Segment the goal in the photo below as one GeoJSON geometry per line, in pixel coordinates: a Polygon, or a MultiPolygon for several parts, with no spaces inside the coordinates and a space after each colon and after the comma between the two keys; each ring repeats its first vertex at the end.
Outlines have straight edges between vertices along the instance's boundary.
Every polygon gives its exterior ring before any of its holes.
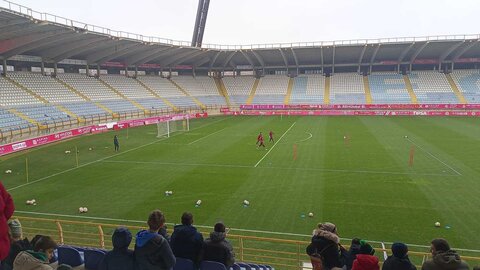
{"type": "Polygon", "coordinates": [[[173,132],[184,131],[189,131],[189,120],[187,117],[186,119],[174,120],[167,121],[165,122],[161,122],[157,123],[157,138],[166,137],[170,137],[170,136],[173,132]]]}

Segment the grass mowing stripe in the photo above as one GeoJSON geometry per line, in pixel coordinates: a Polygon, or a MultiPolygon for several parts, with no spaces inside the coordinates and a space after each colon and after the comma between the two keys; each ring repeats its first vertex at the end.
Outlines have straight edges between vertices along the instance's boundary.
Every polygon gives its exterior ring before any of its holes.
{"type": "Polygon", "coordinates": [[[275,143],[267,152],[254,166],[256,168],[263,160],[274,148],[282,139],[291,129],[296,123],[295,121],[282,135],[279,139],[279,140],[275,142],[275,143]]]}
{"type": "MultiPolygon", "coordinates": [[[[71,218],[81,219],[98,220],[108,221],[121,222],[138,223],[145,224],[145,221],[136,220],[120,219],[100,217],[70,215],[64,214],[47,213],[24,211],[15,211],[15,213],[35,215],[46,216],[51,216],[71,218]]],[[[270,231],[249,229],[233,228],[229,227],[231,231],[249,232],[258,233],[277,235],[292,236],[307,237],[311,237],[311,235],[303,234],[289,233],[270,231]]],[[[364,240],[372,243],[386,244],[390,245],[394,242],[388,242],[372,240],[364,240]]],[[[456,250],[472,252],[476,252],[480,253],[480,250],[469,249],[453,248],[456,250]]],[[[409,246],[424,248],[429,248],[430,246],[414,244],[406,244],[409,246]]],[[[203,228],[212,229],[213,226],[195,224],[196,227],[203,228]]],[[[341,240],[350,241],[353,239],[348,238],[344,238],[340,237],[341,240]]],[[[176,225],[178,224],[166,222],[165,224],[170,225],[176,225]]]]}
{"type": "Polygon", "coordinates": [[[407,140],[429,155],[447,167],[451,170],[453,171],[460,176],[462,176],[462,174],[456,170],[451,166],[444,162],[434,155],[427,150],[422,147],[413,141],[409,138],[406,138],[407,140]]]}
{"type": "MultiPolygon", "coordinates": [[[[169,138],[164,138],[159,140],[158,140],[127,150],[123,152],[112,155],[99,159],[83,164],[77,167],[72,168],[41,178],[36,180],[7,189],[7,191],[11,191],[39,182],[50,179],[52,177],[66,173],[86,166],[114,157],[130,152],[137,150],[164,140],[168,139],[169,138]]],[[[196,128],[190,130],[194,130],[206,127],[219,122],[223,121],[228,118],[222,118],[220,120],[203,125],[196,128]]],[[[177,133],[170,136],[172,137],[184,133],[177,133]]]]}
{"type": "MultiPolygon", "coordinates": [[[[446,174],[424,173],[405,172],[383,171],[361,170],[332,169],[314,168],[310,168],[294,167],[290,168],[286,167],[262,166],[261,168],[266,169],[285,170],[308,171],[319,171],[328,172],[349,173],[376,174],[399,175],[411,175],[434,176],[440,176],[444,177],[459,176],[454,174],[446,174]]],[[[155,164],[159,165],[182,166],[207,167],[215,167],[238,168],[253,168],[248,165],[226,164],[202,163],[179,163],[171,162],[149,161],[132,161],[124,160],[126,161],[116,160],[112,161],[108,160],[105,160],[101,162],[110,163],[115,163],[138,164],[155,164]]]]}
{"type": "Polygon", "coordinates": [[[196,140],[189,143],[187,144],[189,145],[193,144],[206,138],[222,131],[226,129],[227,127],[224,128],[219,130],[215,132],[211,133],[196,140]]]}

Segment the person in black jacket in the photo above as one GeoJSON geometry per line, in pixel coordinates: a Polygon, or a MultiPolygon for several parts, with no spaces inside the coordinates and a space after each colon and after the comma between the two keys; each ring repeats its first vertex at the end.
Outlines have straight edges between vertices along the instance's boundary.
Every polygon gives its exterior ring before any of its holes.
{"type": "Polygon", "coordinates": [[[215,224],[214,231],[210,233],[210,237],[205,240],[204,248],[202,254],[202,260],[213,261],[219,262],[225,265],[227,269],[233,265],[235,261],[235,255],[231,243],[225,239],[226,235],[226,229],[223,223],[220,222],[215,224]]]}
{"type": "Polygon", "coordinates": [[[183,213],[181,220],[182,225],[178,225],[174,227],[174,230],[171,236],[170,243],[172,250],[176,257],[178,257],[192,260],[194,263],[198,265],[200,260],[200,254],[202,250],[204,242],[203,237],[192,224],[193,224],[193,215],[188,212],[183,213]]]}
{"type": "MultiPolygon", "coordinates": [[[[312,239],[311,240],[311,244],[307,247],[306,251],[309,256],[314,257],[321,258],[323,268],[327,270],[331,269],[335,267],[342,268],[344,264],[341,261],[341,250],[339,250],[344,248],[339,245],[340,240],[337,234],[337,229],[334,223],[325,222],[327,223],[319,223],[316,230],[314,230],[312,239]]],[[[347,252],[344,249],[343,252],[347,252]]]]}
{"type": "Polygon", "coordinates": [[[21,251],[32,250],[34,246],[32,246],[27,238],[22,239],[22,229],[20,221],[17,219],[13,219],[8,222],[10,241],[10,249],[9,254],[1,263],[0,270],[9,270],[13,269],[13,263],[16,257],[21,251]]]}
{"type": "Polygon", "coordinates": [[[123,227],[119,227],[113,232],[112,238],[113,250],[107,252],[105,256],[101,262],[99,266],[99,270],[130,270],[134,269],[135,265],[134,260],[134,255],[133,251],[128,249],[132,239],[132,234],[127,228],[123,227]]]}
{"type": "Polygon", "coordinates": [[[361,245],[360,240],[359,238],[356,238],[352,239],[350,247],[347,253],[346,252],[345,260],[346,268],[347,270],[351,270],[352,266],[357,254],[360,254],[360,249],[361,245]]]}
{"type": "Polygon", "coordinates": [[[394,243],[391,248],[392,252],[392,255],[387,258],[384,263],[382,267],[382,270],[416,270],[416,268],[410,261],[408,257],[408,246],[403,243],[394,243]]]}
{"type": "Polygon", "coordinates": [[[158,232],[165,222],[165,218],[163,214],[160,210],[153,210],[149,216],[148,221],[149,229],[138,232],[136,236],[135,250],[134,250],[136,269],[139,270],[167,270],[172,269],[176,262],[176,258],[173,254],[168,241],[162,236],[158,232]]]}

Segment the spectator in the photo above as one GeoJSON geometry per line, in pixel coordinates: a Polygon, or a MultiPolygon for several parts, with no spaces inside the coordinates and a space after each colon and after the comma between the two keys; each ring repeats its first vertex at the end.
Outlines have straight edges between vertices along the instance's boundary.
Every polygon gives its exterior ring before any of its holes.
{"type": "Polygon", "coordinates": [[[468,266],[466,262],[462,261],[460,257],[457,252],[451,249],[447,241],[440,238],[432,240],[431,245],[431,249],[432,259],[425,261],[422,266],[422,270],[467,270],[468,266]]]}
{"type": "Polygon", "coordinates": [[[170,243],[172,250],[176,257],[179,257],[191,260],[198,265],[200,258],[200,254],[202,250],[204,242],[203,237],[192,224],[193,224],[193,215],[188,212],[183,213],[181,220],[182,225],[175,226],[171,238],[170,243]]]}
{"type": "Polygon", "coordinates": [[[307,247],[306,252],[310,256],[315,269],[321,267],[325,269],[329,270],[335,267],[343,268],[343,264],[341,261],[340,249],[344,249],[342,248],[339,243],[340,240],[338,236],[337,231],[335,224],[327,222],[325,223],[319,223],[316,230],[314,230],[313,235],[311,242],[307,247]],[[315,267],[316,263],[319,266],[315,267]]]}
{"type": "Polygon", "coordinates": [[[392,255],[387,258],[384,263],[382,267],[382,270],[416,270],[416,268],[410,261],[408,257],[408,246],[403,243],[394,243],[391,248],[392,252],[392,255]]]}
{"type": "Polygon", "coordinates": [[[14,210],[14,204],[12,199],[9,193],[5,189],[2,183],[0,181],[0,207],[1,205],[0,212],[0,261],[2,261],[9,255],[10,245],[10,239],[8,231],[8,227],[7,222],[13,214],[14,210]]]}
{"type": "Polygon", "coordinates": [[[356,255],[360,253],[360,246],[361,246],[359,238],[355,238],[353,239],[352,239],[350,247],[347,253],[346,252],[345,260],[346,268],[347,270],[351,270],[353,263],[353,262],[356,258],[356,255]]]}
{"type": "Polygon", "coordinates": [[[22,251],[31,250],[33,249],[30,243],[27,238],[22,239],[22,229],[20,221],[17,219],[8,221],[10,240],[10,250],[9,255],[5,258],[0,267],[1,270],[9,270],[13,269],[13,263],[17,255],[22,251]]]}
{"type": "Polygon", "coordinates": [[[112,238],[113,250],[108,252],[100,263],[99,270],[129,270],[134,269],[135,265],[134,260],[134,255],[133,251],[128,249],[132,239],[131,232],[127,228],[123,227],[119,227],[113,232],[112,238]]]}
{"type": "Polygon", "coordinates": [[[361,240],[360,243],[360,247],[359,254],[356,255],[356,259],[353,261],[352,270],[379,270],[379,261],[377,257],[372,255],[376,252],[375,251],[370,244],[363,240],[361,240]]]}
{"type": "Polygon", "coordinates": [[[230,242],[225,239],[226,236],[225,225],[220,222],[215,224],[214,231],[210,233],[210,238],[205,239],[205,243],[202,256],[202,260],[214,261],[219,262],[225,265],[227,269],[233,265],[235,261],[233,248],[230,242]]]}
{"type": "Polygon", "coordinates": [[[166,239],[158,233],[165,222],[165,218],[163,214],[160,210],[154,210],[149,214],[148,223],[149,229],[138,232],[136,236],[136,241],[134,254],[135,256],[136,270],[147,270],[162,269],[167,270],[172,268],[175,264],[176,260],[166,239]]]}
{"type": "Polygon", "coordinates": [[[33,249],[34,250],[21,251],[14,260],[13,267],[14,270],[29,270],[33,269],[38,270],[52,270],[53,268],[49,265],[49,261],[53,256],[54,249],[57,248],[57,244],[55,242],[51,237],[47,236],[43,236],[37,240],[33,249]]]}

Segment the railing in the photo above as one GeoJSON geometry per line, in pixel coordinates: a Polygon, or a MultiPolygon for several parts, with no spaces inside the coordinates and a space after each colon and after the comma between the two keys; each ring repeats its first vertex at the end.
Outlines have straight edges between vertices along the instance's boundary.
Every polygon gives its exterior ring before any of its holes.
{"type": "MultiPolygon", "coordinates": [[[[238,45],[202,44],[203,48],[222,50],[262,49],[292,48],[307,47],[337,46],[375,44],[392,43],[404,43],[411,42],[434,41],[463,40],[476,40],[480,39],[480,34],[466,34],[462,35],[443,35],[433,36],[411,37],[384,38],[372,39],[345,40],[331,41],[303,42],[282,43],[262,44],[238,45]]],[[[86,31],[98,33],[115,37],[119,39],[129,39],[147,43],[154,43],[171,45],[185,47],[191,47],[190,41],[181,41],[156,37],[148,36],[121,31],[112,30],[104,27],[89,24],[46,13],[35,11],[30,8],[6,0],[0,1],[0,7],[22,15],[27,16],[33,20],[46,21],[67,26],[72,27],[81,31],[86,31]]]]}
{"type": "MultiPolygon", "coordinates": [[[[138,231],[146,228],[138,225],[142,222],[124,220],[123,225],[69,220],[16,216],[22,224],[24,235],[30,239],[37,234],[50,235],[59,243],[84,247],[92,247],[108,249],[112,248],[110,239],[115,228],[119,226],[124,226],[130,229],[134,235],[136,231],[138,231]]],[[[236,260],[241,261],[254,263],[271,265],[278,269],[311,269],[308,256],[305,253],[305,249],[309,242],[309,235],[294,237],[298,239],[286,239],[265,237],[261,237],[253,235],[244,235],[229,233],[227,237],[232,244],[236,255],[236,260]]],[[[409,257],[418,268],[430,255],[427,251],[427,246],[420,246],[410,245],[409,257]]],[[[470,263],[470,265],[475,265],[480,263],[480,251],[471,251],[461,250],[462,259],[470,263]]],[[[376,253],[382,263],[384,260],[383,253],[391,251],[382,247],[381,243],[374,242],[376,253]]],[[[211,228],[199,226],[204,237],[208,237],[209,232],[211,228]]],[[[169,224],[171,234],[171,223],[170,226],[169,224]]]]}

